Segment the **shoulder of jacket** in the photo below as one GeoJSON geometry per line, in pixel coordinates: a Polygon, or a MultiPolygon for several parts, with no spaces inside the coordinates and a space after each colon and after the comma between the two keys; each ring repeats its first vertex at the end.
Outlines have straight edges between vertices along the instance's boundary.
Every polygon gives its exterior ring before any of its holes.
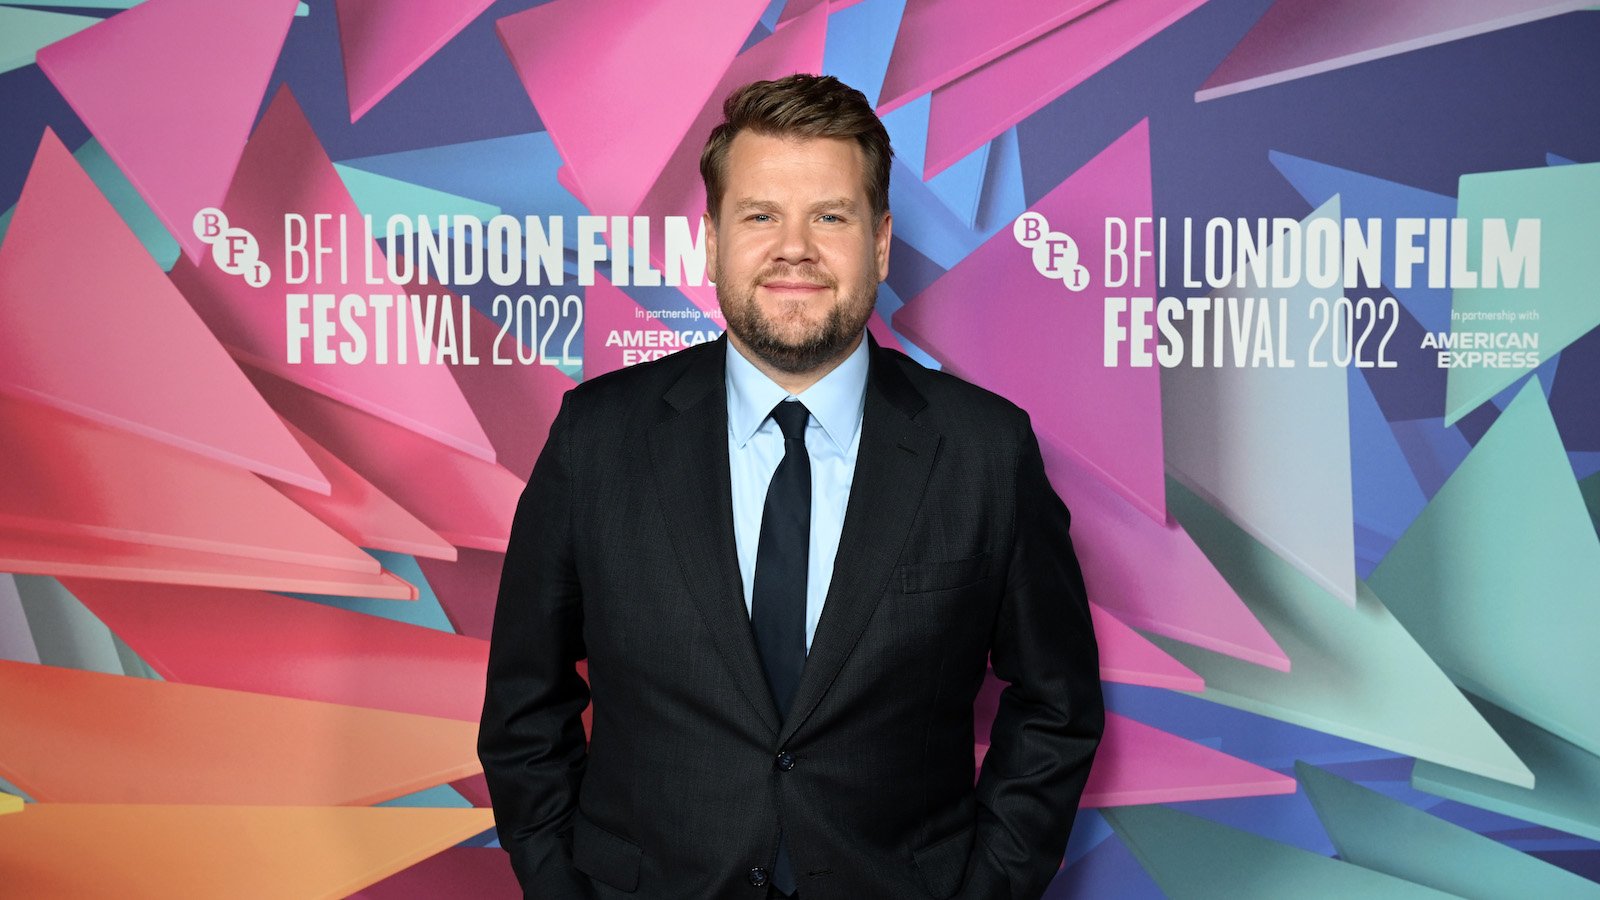
{"type": "Polygon", "coordinates": [[[1012,431],[1031,429],[1029,414],[1004,396],[947,372],[927,368],[905,354],[889,348],[879,348],[927,401],[930,412],[942,418],[952,410],[959,410],[961,419],[991,430],[1012,431]]]}
{"type": "Polygon", "coordinates": [[[618,401],[636,402],[650,396],[658,397],[677,381],[684,371],[699,360],[703,354],[714,353],[721,345],[717,342],[709,341],[682,349],[659,358],[614,370],[582,381],[570,390],[568,403],[586,408],[611,404],[618,401]]]}

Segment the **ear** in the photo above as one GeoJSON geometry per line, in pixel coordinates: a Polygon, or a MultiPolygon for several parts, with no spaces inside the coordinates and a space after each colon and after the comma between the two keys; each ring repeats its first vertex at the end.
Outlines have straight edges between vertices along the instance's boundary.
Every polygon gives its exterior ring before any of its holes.
{"type": "Polygon", "coordinates": [[[702,231],[705,237],[706,259],[706,269],[708,280],[715,284],[718,272],[717,265],[717,247],[716,228],[708,210],[702,213],[702,231]]]}
{"type": "Polygon", "coordinates": [[[892,228],[892,215],[886,211],[874,235],[876,260],[878,265],[879,281],[884,281],[887,277],[891,244],[892,228]]]}

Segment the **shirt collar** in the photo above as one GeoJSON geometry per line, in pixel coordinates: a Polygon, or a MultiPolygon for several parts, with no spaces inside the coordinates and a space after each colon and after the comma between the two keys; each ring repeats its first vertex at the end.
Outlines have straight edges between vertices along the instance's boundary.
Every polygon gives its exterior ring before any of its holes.
{"type": "Polygon", "coordinates": [[[737,447],[743,447],[763,424],[776,404],[792,396],[804,403],[832,442],[843,452],[848,452],[855,439],[863,415],[868,364],[868,342],[864,335],[858,346],[845,360],[800,394],[790,395],[741,354],[730,340],[727,344],[726,377],[730,433],[737,447]]]}

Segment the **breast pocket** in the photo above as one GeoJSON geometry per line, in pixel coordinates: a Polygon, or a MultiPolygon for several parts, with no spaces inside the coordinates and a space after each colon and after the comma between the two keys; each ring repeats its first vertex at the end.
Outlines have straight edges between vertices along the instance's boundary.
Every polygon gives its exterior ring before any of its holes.
{"type": "Polygon", "coordinates": [[[900,591],[906,594],[917,594],[959,589],[973,586],[988,578],[991,572],[991,556],[987,552],[975,556],[958,559],[908,563],[897,566],[897,572],[900,591]]]}

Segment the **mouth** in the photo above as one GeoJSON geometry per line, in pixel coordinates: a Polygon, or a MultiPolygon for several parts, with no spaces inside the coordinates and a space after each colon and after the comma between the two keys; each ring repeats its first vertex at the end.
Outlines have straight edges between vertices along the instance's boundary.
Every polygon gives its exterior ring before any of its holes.
{"type": "Polygon", "coordinates": [[[828,286],[823,284],[803,281],[783,280],[764,281],[759,286],[772,292],[782,294],[801,295],[826,290],[828,286]]]}

